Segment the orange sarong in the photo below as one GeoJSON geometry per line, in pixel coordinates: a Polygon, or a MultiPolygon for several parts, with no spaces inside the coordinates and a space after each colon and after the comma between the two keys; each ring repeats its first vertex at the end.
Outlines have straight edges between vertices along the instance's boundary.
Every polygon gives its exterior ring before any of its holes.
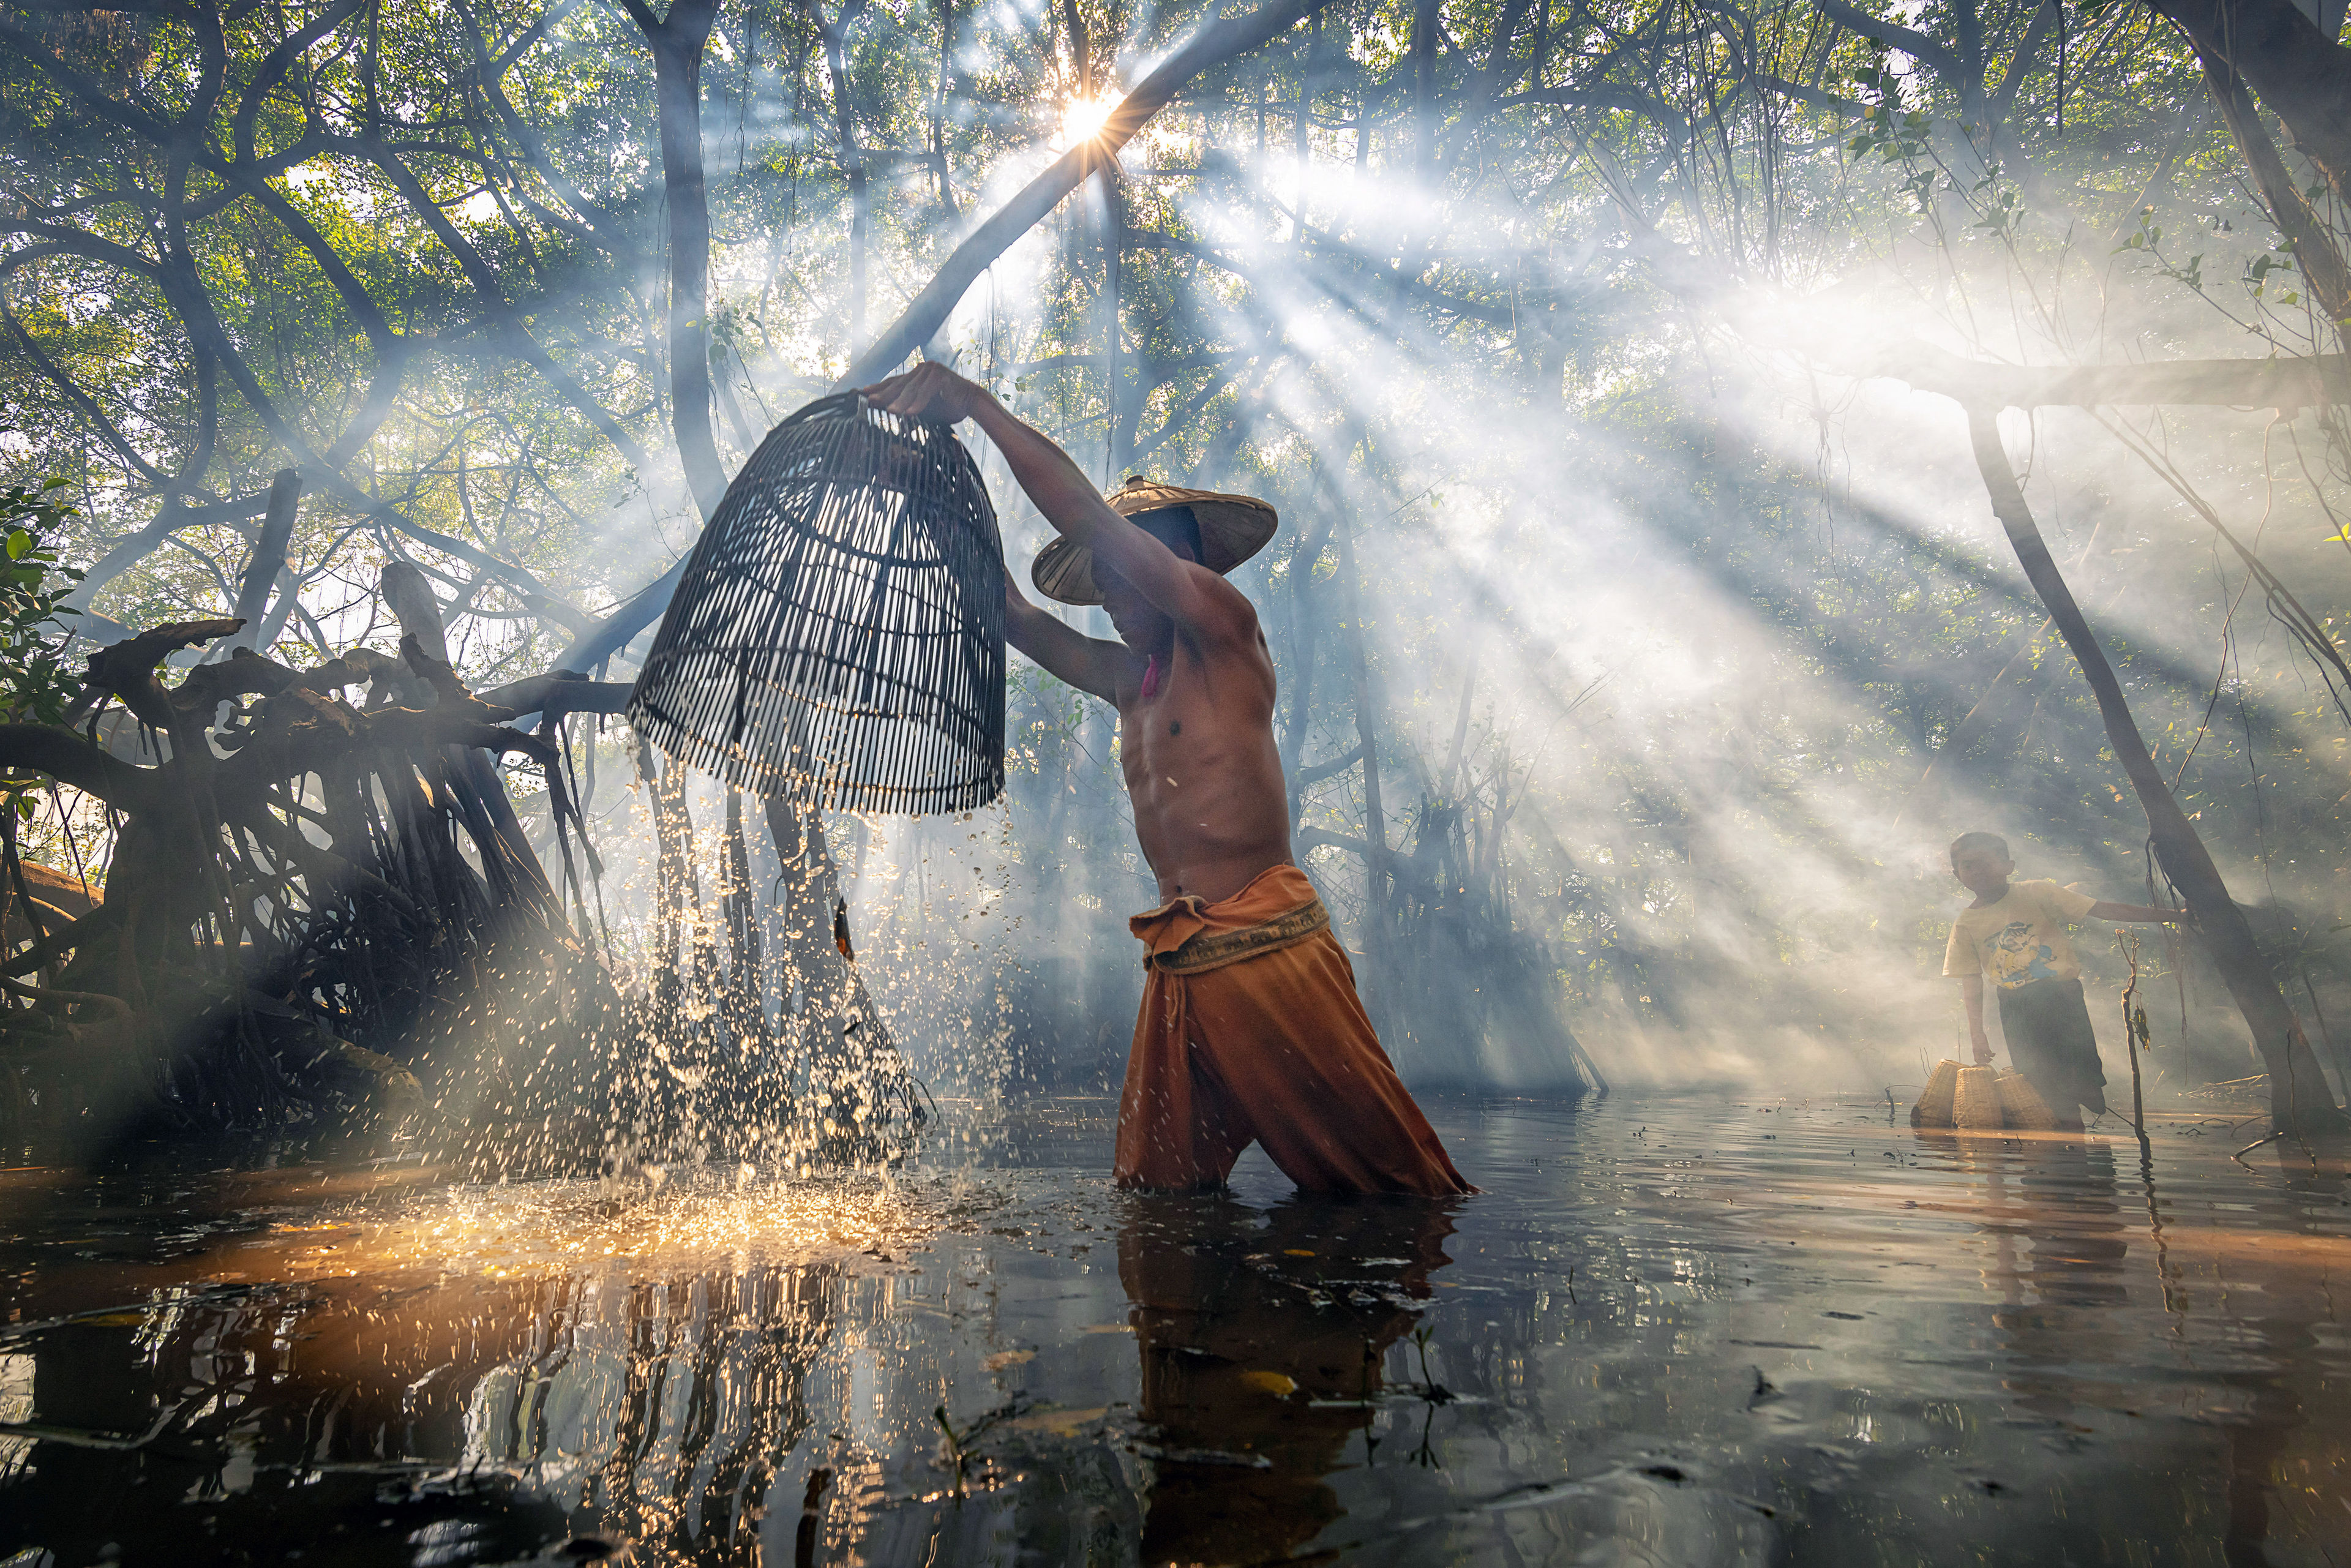
{"type": "Polygon", "coordinates": [[[1298,867],[1271,866],[1234,895],[1213,904],[1187,895],[1131,920],[1131,930],[1145,944],[1148,976],[1123,1092],[1114,1173],[1119,1186],[1187,1189],[1222,1184],[1241,1152],[1254,1140],[1303,1192],[1437,1195],[1472,1193],[1392,1067],[1363,1008],[1347,956],[1330,933],[1328,913],[1298,867]]]}

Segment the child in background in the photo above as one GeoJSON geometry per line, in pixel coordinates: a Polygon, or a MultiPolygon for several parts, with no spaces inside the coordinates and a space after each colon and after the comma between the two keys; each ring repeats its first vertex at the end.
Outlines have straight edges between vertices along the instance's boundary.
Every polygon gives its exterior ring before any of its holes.
{"type": "Polygon", "coordinates": [[[1953,873],[1976,898],[1954,921],[1942,973],[1959,981],[1977,1064],[1988,1064],[1992,1057],[1983,1021],[1983,979],[1989,975],[1997,990],[2001,1019],[2011,1059],[2058,1117],[2061,1129],[2081,1130],[2077,1106],[2095,1114],[2105,1111],[2103,1071],[2066,925],[2087,918],[2121,923],[2179,922],[2186,912],[2100,901],[2046,880],[2010,881],[2015,868],[2004,838],[1986,832],[1968,832],[1949,846],[1953,873]]]}

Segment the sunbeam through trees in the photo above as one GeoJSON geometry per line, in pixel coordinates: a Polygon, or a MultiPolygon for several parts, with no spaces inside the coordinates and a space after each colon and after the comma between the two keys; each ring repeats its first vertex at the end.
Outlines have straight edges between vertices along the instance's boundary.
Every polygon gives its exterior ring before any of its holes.
{"type": "MultiPolygon", "coordinates": [[[[2196,929],[2163,948],[2174,1086],[2263,1074],[2280,1124],[2328,1124],[2340,1066],[2321,1014],[2351,1019],[2341,845],[2351,678],[2335,639],[2350,553],[2343,245],[2351,69],[2330,0],[2174,4],[1382,4],[1289,0],[1227,7],[604,0],[92,8],[51,2],[0,8],[1,479],[48,490],[43,616],[11,652],[13,854],[101,898],[108,954],[21,879],[9,1039],[95,1042],[192,939],[241,976],[329,901],[299,862],[327,774],[305,762],[173,831],[222,838],[198,906],[131,909],[145,814],[120,791],[173,792],[149,725],[238,770],[291,691],[364,728],[422,681],[505,709],[503,755],[416,721],[401,754],[478,886],[519,896],[606,1008],[669,993],[734,1018],[717,1051],[813,1009],[956,1092],[1113,1083],[1138,982],[1120,917],[1155,900],[1126,838],[1115,731],[1082,697],[1016,661],[1005,804],[955,823],[755,806],[659,758],[598,706],[567,721],[530,682],[631,682],[705,518],[768,430],[813,399],[922,359],[951,364],[1062,444],[1106,491],[1132,475],[1266,497],[1282,532],[1235,580],[1258,606],[1282,686],[1275,716],[1293,832],[1406,1082],[1529,1092],[1699,1082],[1913,1087],[1964,1025],[1936,974],[1946,841],[1972,826],[2012,834],[2066,876],[2189,902],[2196,929]],[[59,731],[37,683],[62,683],[97,749],[59,731]],[[341,713],[339,679],[383,687],[341,713]],[[402,653],[423,616],[446,643],[402,653]]],[[[403,1023],[423,1002],[360,1002],[271,969],[268,1005],[439,1086],[455,1068],[403,1023]]],[[[988,444],[973,440],[1017,567],[1049,533],[988,444]]],[[[285,1062],[245,1021],[239,1040],[257,1105],[285,1062]]],[[[350,791],[397,841],[406,778],[350,791]]],[[[182,1120],[225,1092],[162,1075],[153,1092],[182,1120]]]]}

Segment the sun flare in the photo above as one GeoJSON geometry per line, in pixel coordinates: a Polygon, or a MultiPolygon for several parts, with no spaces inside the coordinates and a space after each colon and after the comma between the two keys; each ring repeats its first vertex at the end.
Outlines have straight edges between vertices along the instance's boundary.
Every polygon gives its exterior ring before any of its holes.
{"type": "Polygon", "coordinates": [[[1063,106],[1061,133],[1061,143],[1066,147],[1091,141],[1100,134],[1119,100],[1115,94],[1093,98],[1078,98],[1068,100],[1063,106]]]}

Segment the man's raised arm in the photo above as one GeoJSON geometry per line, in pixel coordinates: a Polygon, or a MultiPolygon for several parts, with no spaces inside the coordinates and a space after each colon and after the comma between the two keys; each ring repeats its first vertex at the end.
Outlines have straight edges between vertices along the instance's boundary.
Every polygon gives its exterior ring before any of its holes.
{"type": "Polygon", "coordinates": [[[1014,415],[987,392],[937,363],[927,363],[862,391],[873,404],[907,418],[974,419],[1004,455],[1014,476],[1047,521],[1061,535],[1092,552],[1097,564],[1117,573],[1155,606],[1183,625],[1201,631],[1223,630],[1228,622],[1254,629],[1254,616],[1243,597],[1212,571],[1185,561],[1158,540],[1113,510],[1071,459],[1048,437],[1014,415]]]}
{"type": "Polygon", "coordinates": [[[1121,661],[1130,656],[1123,643],[1085,636],[1048,612],[1030,603],[1019,591],[1008,570],[1005,580],[1007,639],[1025,655],[1066,684],[1116,705],[1115,685],[1121,661]]]}

